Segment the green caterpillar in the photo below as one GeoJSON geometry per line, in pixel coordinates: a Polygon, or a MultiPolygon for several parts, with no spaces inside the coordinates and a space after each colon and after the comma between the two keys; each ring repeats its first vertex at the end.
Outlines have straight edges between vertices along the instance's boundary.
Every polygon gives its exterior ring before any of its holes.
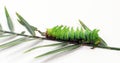
{"type": "Polygon", "coordinates": [[[100,36],[99,38],[98,31],[100,30],[95,29],[91,31],[90,30],[86,30],[82,28],[77,28],[75,31],[72,26],[72,28],[66,26],[60,25],[62,26],[56,26],[52,28],[48,29],[47,28],[46,36],[48,39],[59,40],[68,41],[78,44],[91,44],[96,45],[100,44],[101,40],[100,42],[100,36]]]}

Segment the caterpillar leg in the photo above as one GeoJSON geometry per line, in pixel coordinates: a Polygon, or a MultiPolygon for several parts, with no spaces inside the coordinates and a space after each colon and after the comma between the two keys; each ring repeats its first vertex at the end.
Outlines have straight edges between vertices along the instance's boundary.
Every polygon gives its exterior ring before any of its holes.
{"type": "Polygon", "coordinates": [[[93,45],[94,46],[90,49],[93,49],[99,45],[100,43],[100,41],[96,41],[93,45]]]}
{"type": "Polygon", "coordinates": [[[91,50],[92,49],[93,49],[97,46],[92,46],[91,50]]]}

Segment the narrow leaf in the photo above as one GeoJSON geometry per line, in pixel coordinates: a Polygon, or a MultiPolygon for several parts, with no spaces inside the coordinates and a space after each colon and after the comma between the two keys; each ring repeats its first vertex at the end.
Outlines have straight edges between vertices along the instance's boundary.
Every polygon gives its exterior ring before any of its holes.
{"type": "Polygon", "coordinates": [[[14,28],[13,23],[9,14],[5,6],[5,12],[7,20],[7,23],[10,30],[12,33],[14,30],[14,28]]]}
{"type": "Polygon", "coordinates": [[[0,23],[0,30],[2,30],[2,27],[0,23]]]}
{"type": "Polygon", "coordinates": [[[0,35],[0,39],[2,37],[7,37],[12,35],[0,35]]]}
{"type": "Polygon", "coordinates": [[[42,47],[47,47],[54,46],[63,45],[67,43],[54,43],[56,44],[52,44],[39,46],[34,47],[24,52],[26,53],[31,51],[42,47]]]}
{"type": "Polygon", "coordinates": [[[2,27],[0,23],[0,34],[1,35],[4,33],[2,32],[1,31],[2,31],[2,27]]]}
{"type": "MultiPolygon", "coordinates": [[[[85,30],[87,29],[91,31],[80,19],[79,21],[80,23],[85,30]]],[[[100,43],[101,46],[107,46],[107,43],[100,37],[101,42],[100,43]]]]}
{"type": "MultiPolygon", "coordinates": [[[[24,22],[20,21],[22,20],[17,19],[20,24],[24,26],[25,25],[24,22]]],[[[31,25],[30,26],[35,32],[37,29],[37,28],[31,25]]]]}
{"type": "Polygon", "coordinates": [[[80,23],[85,30],[87,29],[90,30],[80,19],[79,21],[80,23]]]}
{"type": "Polygon", "coordinates": [[[18,22],[24,26],[29,32],[31,35],[35,36],[35,31],[34,33],[35,29],[36,28],[31,27],[31,26],[22,16],[17,13],[16,14],[19,19],[18,18],[18,22]]]}
{"type": "Polygon", "coordinates": [[[28,41],[32,40],[33,39],[29,39],[25,37],[21,37],[23,38],[19,38],[9,42],[4,44],[0,45],[0,48],[8,48],[22,43],[28,41]]]}
{"type": "Polygon", "coordinates": [[[35,31],[37,31],[37,28],[31,25],[31,28],[35,31]]]}
{"type": "Polygon", "coordinates": [[[23,35],[25,32],[26,31],[22,31],[21,34],[23,35]]]}
{"type": "Polygon", "coordinates": [[[63,52],[75,49],[76,48],[80,47],[80,45],[70,45],[68,46],[54,50],[43,54],[35,57],[35,58],[39,58],[45,56],[56,53],[61,52],[63,52]]]}

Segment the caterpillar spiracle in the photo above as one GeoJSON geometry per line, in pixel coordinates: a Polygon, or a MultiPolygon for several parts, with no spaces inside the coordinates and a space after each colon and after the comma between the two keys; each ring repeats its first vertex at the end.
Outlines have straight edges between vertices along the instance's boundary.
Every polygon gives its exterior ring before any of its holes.
{"type": "Polygon", "coordinates": [[[99,35],[98,34],[99,30],[95,29],[91,31],[87,29],[88,30],[86,30],[81,27],[82,28],[77,27],[76,30],[72,27],[64,26],[62,25],[58,26],[58,25],[52,28],[47,29],[46,33],[46,37],[49,39],[57,40],[68,41],[72,42],[76,44],[89,44],[96,45],[100,44],[101,41],[99,35]]]}

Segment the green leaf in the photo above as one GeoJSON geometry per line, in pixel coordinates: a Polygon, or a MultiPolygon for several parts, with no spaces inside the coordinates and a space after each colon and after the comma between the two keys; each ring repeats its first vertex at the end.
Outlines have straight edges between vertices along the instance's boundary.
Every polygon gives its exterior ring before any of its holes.
{"type": "Polygon", "coordinates": [[[18,18],[18,22],[24,26],[25,28],[26,26],[26,28],[29,32],[31,35],[35,36],[35,28],[28,23],[22,16],[17,13],[16,14],[19,19],[18,18]]]}
{"type": "MultiPolygon", "coordinates": [[[[17,19],[19,23],[23,25],[24,26],[25,25],[21,20],[17,19]]],[[[37,29],[37,28],[31,25],[30,25],[33,30],[36,31],[37,29]]]]}
{"type": "Polygon", "coordinates": [[[7,20],[7,23],[10,30],[12,33],[14,30],[14,28],[13,23],[9,14],[5,6],[5,12],[7,20]]]}
{"type": "Polygon", "coordinates": [[[80,23],[85,30],[87,29],[90,30],[80,19],[79,21],[80,23]]]}
{"type": "MultiPolygon", "coordinates": [[[[87,29],[91,31],[80,19],[79,21],[80,23],[85,30],[87,29]]],[[[107,46],[107,43],[100,37],[101,42],[100,43],[101,46],[107,46]]]]}
{"type": "Polygon", "coordinates": [[[2,37],[7,37],[12,35],[0,35],[0,39],[2,37]]]}
{"type": "Polygon", "coordinates": [[[24,35],[25,31],[22,31],[21,34],[24,35]]]}
{"type": "Polygon", "coordinates": [[[4,44],[0,45],[0,48],[3,48],[1,49],[6,48],[13,47],[14,46],[22,43],[28,41],[32,40],[33,39],[29,39],[25,37],[21,37],[23,38],[19,38],[9,42],[4,44]]]}
{"type": "Polygon", "coordinates": [[[39,46],[34,47],[24,52],[26,53],[31,51],[42,47],[47,47],[54,46],[63,45],[67,43],[54,43],[56,44],[52,44],[39,46]]]}
{"type": "Polygon", "coordinates": [[[61,52],[69,51],[77,48],[81,46],[79,45],[68,45],[70,46],[63,47],[49,52],[45,53],[41,55],[36,56],[35,58],[39,58],[45,56],[56,53],[61,52]]]}
{"type": "Polygon", "coordinates": [[[2,27],[0,23],[0,34],[1,35],[4,33],[2,32],[1,31],[2,31],[2,27]]]}
{"type": "Polygon", "coordinates": [[[31,27],[35,32],[37,29],[38,28],[31,25],[31,27]]]}
{"type": "Polygon", "coordinates": [[[0,23],[0,30],[2,30],[2,27],[0,23]]]}

